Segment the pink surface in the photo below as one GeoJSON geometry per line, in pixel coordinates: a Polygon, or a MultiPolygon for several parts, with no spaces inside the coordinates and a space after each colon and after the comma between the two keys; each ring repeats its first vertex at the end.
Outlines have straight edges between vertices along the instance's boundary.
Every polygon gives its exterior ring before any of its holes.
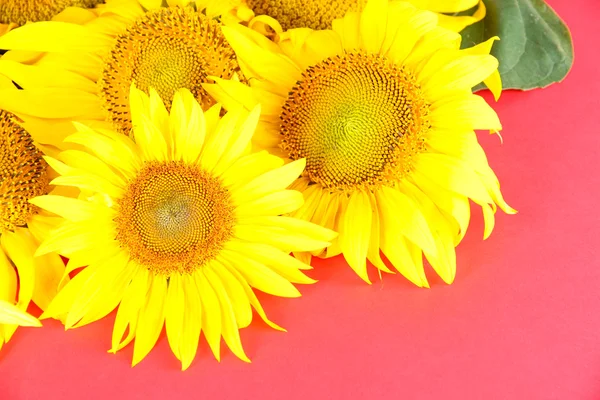
{"type": "Polygon", "coordinates": [[[449,287],[431,275],[432,289],[416,289],[400,276],[385,275],[383,282],[365,286],[346,266],[343,259],[317,263],[313,276],[322,282],[303,288],[304,297],[293,300],[263,299],[269,317],[289,330],[288,334],[272,331],[258,320],[241,335],[252,364],[244,364],[226,349],[219,364],[213,359],[204,340],[194,365],[183,374],[163,335],[151,355],[133,370],[130,366],[132,346],[116,355],[108,354],[113,316],[95,324],[65,333],[59,323],[47,320],[43,329],[21,329],[0,355],[0,399],[84,398],[89,399],[204,398],[279,399],[600,399],[600,263],[598,259],[600,178],[598,173],[599,131],[598,27],[600,4],[595,0],[574,1],[556,0],[549,2],[571,26],[576,48],[576,64],[565,82],[544,90],[505,93],[496,108],[504,125],[502,146],[496,136],[479,135],[500,180],[506,200],[520,212],[515,216],[498,215],[495,231],[487,241],[482,241],[482,219],[477,212],[466,238],[458,249],[458,271],[455,283],[449,287]]]}

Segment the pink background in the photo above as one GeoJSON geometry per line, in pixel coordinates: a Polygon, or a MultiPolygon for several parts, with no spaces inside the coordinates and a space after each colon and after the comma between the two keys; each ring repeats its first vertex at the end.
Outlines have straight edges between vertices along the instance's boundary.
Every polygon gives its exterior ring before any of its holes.
{"type": "Polygon", "coordinates": [[[551,0],[551,4],[571,27],[576,49],[576,64],[567,80],[544,90],[505,93],[496,108],[504,125],[502,146],[497,137],[479,134],[508,202],[520,211],[515,217],[498,214],[496,228],[489,240],[482,241],[482,218],[476,213],[468,234],[458,249],[458,271],[455,283],[449,287],[431,275],[432,289],[418,289],[399,276],[384,275],[384,281],[365,286],[346,266],[343,259],[317,263],[313,276],[322,282],[301,288],[305,296],[294,300],[264,299],[265,308],[273,320],[289,329],[288,333],[275,332],[258,320],[241,335],[252,364],[241,363],[229,350],[224,350],[221,364],[213,359],[204,340],[192,368],[182,373],[163,336],[150,356],[134,369],[130,367],[132,346],[116,355],[107,354],[114,315],[96,324],[65,333],[57,321],[47,321],[43,329],[21,329],[0,355],[0,399],[83,398],[92,399],[127,398],[349,399],[600,399],[600,264],[598,260],[600,179],[598,174],[600,144],[598,55],[600,27],[600,3],[596,0],[551,0]]]}

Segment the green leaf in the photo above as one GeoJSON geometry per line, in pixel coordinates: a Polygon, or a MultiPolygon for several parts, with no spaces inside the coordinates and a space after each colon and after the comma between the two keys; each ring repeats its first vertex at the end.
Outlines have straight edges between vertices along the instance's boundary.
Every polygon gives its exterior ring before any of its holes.
{"type": "Polygon", "coordinates": [[[461,32],[463,38],[462,47],[469,47],[482,42],[493,36],[499,36],[501,40],[495,43],[492,53],[500,62],[499,69],[502,79],[504,89],[517,89],[526,90],[545,87],[553,83],[562,81],[570,70],[573,62],[573,46],[570,33],[566,25],[550,7],[542,0],[484,0],[487,10],[486,17],[481,21],[468,27],[461,32]]]}

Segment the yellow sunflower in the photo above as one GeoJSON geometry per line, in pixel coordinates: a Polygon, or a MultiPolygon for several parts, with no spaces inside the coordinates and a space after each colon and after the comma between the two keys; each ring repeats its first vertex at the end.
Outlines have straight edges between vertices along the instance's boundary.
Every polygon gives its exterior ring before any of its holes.
{"type": "Polygon", "coordinates": [[[302,220],[279,215],[297,210],[304,203],[301,192],[286,189],[304,169],[305,161],[301,160],[285,165],[281,159],[266,152],[249,153],[249,144],[260,113],[258,107],[248,115],[230,112],[220,119],[220,105],[215,105],[204,113],[191,92],[185,89],[176,92],[169,115],[156,91],[151,88],[149,97],[133,87],[130,95],[134,140],[106,129],[95,131],[81,125],[78,132],[68,137],[67,141],[85,146],[90,154],[81,152],[64,162],[48,157],[49,162],[61,175],[52,184],[78,187],[87,194],[85,198],[75,199],[49,195],[30,200],[33,204],[64,217],[64,221],[40,247],[38,255],[54,251],[71,258],[66,272],[87,265],[60,292],[42,317],[65,317],[67,328],[82,326],[103,317],[118,306],[112,339],[112,352],[116,352],[134,339],[133,365],[142,360],[155,345],[164,324],[172,351],[186,369],[194,359],[202,330],[215,357],[219,360],[221,335],[235,355],[246,361],[238,330],[249,325],[252,319],[252,308],[273,328],[282,330],[267,318],[252,289],[283,297],[301,296],[292,283],[314,283],[300,271],[309,267],[288,254],[293,251],[309,251],[326,246],[336,236],[334,232],[302,220]]]}
{"type": "Polygon", "coordinates": [[[179,6],[155,8],[155,4],[146,4],[150,9],[146,9],[136,0],[108,0],[92,10],[74,9],[60,20],[28,24],[12,31],[0,38],[0,49],[14,50],[6,53],[0,60],[0,73],[17,83],[23,90],[14,89],[0,93],[0,107],[12,112],[24,120],[32,134],[42,136],[47,132],[64,137],[74,131],[71,120],[103,128],[112,129],[128,134],[131,129],[128,95],[131,83],[135,81],[137,86],[146,92],[150,86],[155,88],[169,109],[174,92],[180,88],[188,88],[206,109],[214,104],[202,87],[210,74],[228,79],[234,77],[239,70],[233,51],[222,34],[219,23],[197,11],[193,4],[180,6],[188,2],[176,1],[179,6]]]}
{"type": "Polygon", "coordinates": [[[65,268],[61,259],[57,254],[51,253],[35,259],[34,254],[40,242],[58,219],[28,202],[33,197],[50,193],[49,179],[52,173],[41,152],[35,145],[29,133],[23,129],[15,116],[0,109],[0,306],[0,348],[9,341],[18,326],[41,326],[36,319],[25,312],[31,301],[44,310],[58,290],[60,280],[65,268]]]}
{"type": "MultiPolygon", "coordinates": [[[[351,0],[347,1],[331,0],[204,0],[209,10],[214,9],[213,13],[228,15],[226,10],[231,9],[230,15],[239,21],[246,22],[250,28],[254,29],[268,36],[280,35],[285,30],[297,28],[330,29],[334,19],[343,17],[347,12],[360,12],[366,4],[368,0],[351,0]]],[[[485,6],[482,0],[406,0],[420,9],[438,12],[440,26],[459,32],[467,26],[479,21],[485,17],[486,11],[485,6]],[[473,10],[471,15],[455,15],[469,10],[473,10]]]]}
{"type": "Polygon", "coordinates": [[[65,10],[70,7],[76,7],[91,8],[105,0],[2,0],[0,3],[0,36],[18,26],[23,25],[28,22],[48,21],[65,10]]]}
{"type": "Polygon", "coordinates": [[[263,112],[254,144],[286,159],[307,159],[306,171],[291,187],[304,193],[305,205],[292,215],[337,231],[340,235],[330,248],[317,251],[312,255],[329,257],[342,253],[355,272],[368,283],[367,259],[381,271],[389,271],[380,255],[380,249],[396,269],[418,286],[429,286],[423,270],[422,253],[445,282],[451,283],[455,276],[455,247],[465,234],[469,221],[469,199],[482,207],[485,220],[485,238],[491,233],[497,204],[507,213],[515,212],[503,201],[498,182],[474,133],[474,129],[501,130],[501,125],[496,114],[483,98],[472,93],[471,88],[484,79],[497,96],[501,90],[496,59],[488,53],[494,40],[460,51],[460,35],[437,25],[437,17],[434,13],[418,10],[408,3],[373,0],[359,13],[352,12],[333,22],[333,30],[292,29],[286,32],[278,45],[245,27],[223,29],[251,86],[218,78],[216,85],[206,85],[207,90],[228,109],[243,106],[250,109],[260,102],[263,112]]]}

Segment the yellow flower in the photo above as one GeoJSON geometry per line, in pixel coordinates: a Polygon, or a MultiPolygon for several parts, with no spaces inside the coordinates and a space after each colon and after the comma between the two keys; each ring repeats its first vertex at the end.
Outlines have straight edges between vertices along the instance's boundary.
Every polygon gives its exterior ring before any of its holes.
{"type": "Polygon", "coordinates": [[[239,70],[234,54],[221,32],[219,23],[208,18],[191,6],[159,7],[146,11],[137,0],[109,0],[92,10],[76,9],[59,21],[28,24],[12,31],[0,38],[0,49],[11,49],[0,61],[0,72],[26,90],[13,90],[0,93],[0,107],[12,112],[31,125],[32,134],[36,135],[51,131],[53,136],[64,137],[74,131],[72,120],[128,134],[131,128],[128,98],[130,84],[135,81],[137,86],[146,92],[153,85],[169,109],[174,92],[180,88],[188,88],[206,109],[215,103],[202,88],[209,74],[231,79],[239,70]]]}
{"type": "Polygon", "coordinates": [[[206,85],[209,92],[229,110],[242,105],[250,109],[260,102],[264,111],[253,143],[285,158],[307,160],[306,170],[290,188],[303,191],[306,203],[293,216],[311,221],[340,233],[332,247],[311,253],[320,256],[329,257],[342,253],[355,272],[368,283],[366,259],[382,271],[389,271],[380,256],[380,248],[393,266],[417,286],[429,286],[423,270],[422,252],[444,281],[451,283],[455,276],[455,247],[465,234],[469,221],[469,199],[482,207],[485,220],[485,238],[492,232],[496,204],[509,213],[515,212],[503,201],[497,178],[489,166],[473,129],[501,130],[501,125],[495,112],[482,98],[472,93],[471,88],[484,79],[497,96],[501,90],[496,58],[488,54],[493,40],[469,49],[459,50],[460,38],[458,34],[437,26],[437,15],[421,11],[406,3],[375,0],[369,2],[362,13],[349,13],[333,22],[333,30],[317,31],[298,29],[287,31],[278,45],[245,27],[223,28],[252,87],[218,78],[216,85],[206,85]]]}
{"type": "Polygon", "coordinates": [[[69,7],[79,7],[90,8],[104,1],[102,0],[3,0],[0,4],[0,36],[17,26],[23,25],[28,22],[48,21],[69,7]]]}
{"type": "Polygon", "coordinates": [[[60,279],[65,268],[61,258],[56,254],[49,254],[35,259],[34,254],[40,242],[54,224],[57,218],[39,209],[28,202],[33,197],[50,193],[49,178],[52,172],[43,158],[43,154],[35,145],[29,133],[22,128],[14,115],[0,109],[0,348],[9,341],[18,326],[40,326],[39,321],[25,312],[31,301],[37,304],[40,308],[45,309],[58,290],[60,279]]]}
{"type": "Polygon", "coordinates": [[[164,324],[172,351],[186,369],[195,357],[201,330],[218,360],[221,335],[234,354],[246,361],[238,330],[251,324],[252,306],[265,322],[275,329],[281,329],[267,318],[252,289],[283,297],[301,296],[292,283],[314,283],[300,271],[309,267],[288,254],[292,251],[314,250],[327,245],[335,236],[334,232],[298,219],[280,216],[298,209],[303,203],[302,193],[285,189],[299,176],[305,165],[304,159],[285,165],[282,160],[263,151],[249,154],[249,144],[261,110],[255,108],[247,119],[232,111],[219,119],[221,107],[217,104],[204,113],[192,94],[185,88],[176,92],[169,115],[156,91],[151,88],[149,97],[133,87],[130,95],[134,139],[106,130],[93,131],[81,125],[78,132],[68,137],[67,141],[85,146],[90,153],[62,162],[48,157],[49,162],[62,175],[52,182],[58,185],[74,186],[86,192],[86,198],[72,199],[56,196],[42,196],[31,201],[38,206],[62,216],[65,220],[40,247],[38,254],[54,251],[71,258],[66,270],[87,266],[60,292],[41,318],[65,316],[67,328],[82,326],[103,317],[118,307],[112,340],[112,353],[121,349],[135,338],[133,365],[142,360],[155,345],[164,324]]]}
{"type": "MultiPolygon", "coordinates": [[[[247,22],[249,27],[269,36],[281,34],[285,30],[296,28],[330,29],[333,20],[342,17],[348,12],[360,12],[367,3],[367,0],[351,0],[347,1],[335,0],[229,0],[232,13],[238,20],[247,22]]],[[[486,11],[483,0],[406,0],[420,9],[438,12],[440,26],[459,32],[467,26],[479,21],[485,17],[486,11]],[[471,15],[463,15],[459,16],[451,15],[476,8],[471,15]]],[[[224,0],[212,0],[212,3],[222,3],[224,0]]],[[[220,10],[222,14],[226,10],[220,10]]]]}

